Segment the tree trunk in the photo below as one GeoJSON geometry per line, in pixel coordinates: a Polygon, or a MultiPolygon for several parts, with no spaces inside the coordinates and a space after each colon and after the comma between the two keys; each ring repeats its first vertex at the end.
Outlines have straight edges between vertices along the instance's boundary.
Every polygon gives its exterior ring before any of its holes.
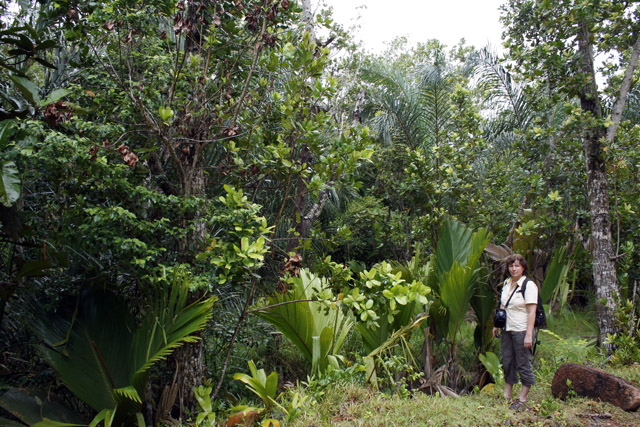
{"type": "MultiPolygon", "coordinates": [[[[289,235],[286,252],[289,253],[295,250],[302,245],[303,241],[308,235],[310,231],[312,222],[316,218],[311,218],[305,214],[308,197],[308,183],[311,177],[300,174],[297,179],[296,192],[294,200],[294,212],[293,220],[295,232],[289,235]]],[[[305,26],[305,30],[309,32],[312,40],[316,43],[316,37],[313,22],[313,13],[309,0],[302,0],[302,15],[305,26]]],[[[313,154],[308,146],[304,146],[301,151],[299,160],[300,164],[310,165],[313,160],[313,154]]]]}
{"type": "Polygon", "coordinates": [[[586,132],[584,144],[587,170],[588,193],[591,223],[592,257],[594,285],[596,290],[599,333],[599,343],[603,344],[608,334],[615,332],[615,314],[620,296],[617,284],[617,280],[612,242],[606,170],[600,143],[605,134],[604,129],[600,130],[590,130],[586,132]]]}
{"type": "Polygon", "coordinates": [[[206,370],[203,358],[203,340],[198,340],[197,342],[187,343],[180,347],[173,353],[172,358],[176,361],[178,392],[178,403],[180,410],[180,414],[194,413],[197,403],[194,392],[194,388],[203,384],[203,381],[206,376],[206,370]]]}
{"type": "Polygon", "coordinates": [[[302,18],[305,25],[305,30],[309,32],[311,36],[314,41],[316,40],[316,36],[315,31],[313,20],[314,15],[313,11],[311,7],[310,0],[302,0],[301,4],[302,8],[302,18]]]}
{"type": "MultiPolygon", "coordinates": [[[[618,306],[619,296],[612,241],[606,166],[602,144],[606,137],[606,129],[601,125],[591,125],[584,133],[584,145],[587,174],[588,196],[590,209],[591,235],[593,245],[592,262],[599,330],[599,343],[603,345],[608,334],[615,332],[615,314],[618,306]]],[[[582,70],[585,75],[591,77],[580,93],[581,108],[597,119],[603,117],[595,79],[592,50],[589,31],[587,25],[583,22],[579,37],[579,46],[582,59],[582,70]]],[[[605,346],[609,352],[611,347],[605,346]]]]}
{"type": "MultiPolygon", "coordinates": [[[[307,185],[310,178],[300,175],[297,180],[296,193],[294,200],[294,226],[295,233],[290,234],[286,250],[288,253],[295,250],[297,247],[301,246],[303,241],[308,235],[311,228],[311,222],[307,219],[305,214],[308,197],[307,185]]],[[[299,163],[310,165],[313,158],[313,154],[306,145],[301,152],[299,163]]]]}

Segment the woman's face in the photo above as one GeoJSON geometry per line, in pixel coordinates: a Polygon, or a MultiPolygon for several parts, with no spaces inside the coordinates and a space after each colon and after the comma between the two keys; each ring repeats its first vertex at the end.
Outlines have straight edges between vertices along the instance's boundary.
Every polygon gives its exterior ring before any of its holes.
{"type": "Polygon", "coordinates": [[[524,271],[524,267],[523,267],[518,259],[511,264],[509,266],[509,272],[511,276],[514,280],[519,280],[522,276],[524,271]]]}

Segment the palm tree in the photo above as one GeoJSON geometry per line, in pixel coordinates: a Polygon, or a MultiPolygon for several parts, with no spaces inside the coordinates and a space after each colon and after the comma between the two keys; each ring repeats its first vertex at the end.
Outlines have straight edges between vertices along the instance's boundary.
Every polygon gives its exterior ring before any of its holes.
{"type": "MultiPolygon", "coordinates": [[[[39,353],[50,366],[54,368],[67,388],[98,413],[93,420],[96,424],[101,421],[110,426],[144,425],[141,407],[145,396],[147,382],[151,368],[159,361],[164,359],[182,344],[199,340],[193,334],[203,328],[210,317],[215,298],[208,298],[188,304],[189,283],[176,277],[171,285],[169,291],[160,292],[142,312],[143,321],[138,323],[134,314],[130,312],[125,301],[109,291],[94,288],[82,295],[75,304],[60,308],[58,313],[49,313],[40,304],[34,303],[31,311],[33,332],[43,343],[38,348],[39,353]]],[[[0,396],[0,405],[29,424],[48,419],[62,422],[77,421],[70,409],[61,410],[47,399],[43,400],[35,394],[13,390],[0,396]]]]}
{"type": "Polygon", "coordinates": [[[405,70],[395,64],[375,63],[364,69],[362,73],[363,78],[370,86],[370,100],[364,111],[364,117],[369,119],[370,124],[384,142],[405,145],[412,149],[429,147],[441,143],[450,124],[451,110],[450,94],[454,86],[454,81],[451,77],[452,73],[446,63],[442,51],[437,51],[432,62],[421,64],[409,70],[405,70]]]}

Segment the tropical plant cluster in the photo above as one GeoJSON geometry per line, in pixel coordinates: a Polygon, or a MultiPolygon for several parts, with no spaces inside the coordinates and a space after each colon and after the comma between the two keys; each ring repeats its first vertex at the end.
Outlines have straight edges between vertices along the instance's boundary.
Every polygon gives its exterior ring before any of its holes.
{"type": "MultiPolygon", "coordinates": [[[[512,253],[523,254],[545,305],[549,328],[541,334],[552,343],[535,366],[546,379],[561,362],[603,353],[612,367],[640,363],[640,318],[638,205],[640,110],[637,67],[640,56],[640,8],[636,2],[505,0],[502,10],[505,52],[465,45],[447,46],[435,39],[412,45],[402,38],[391,41],[383,54],[366,53],[332,17],[329,9],[314,10],[309,0],[114,0],[105,2],[0,0],[0,423],[11,426],[275,425],[305,422],[305,412],[334,401],[336,390],[370,390],[400,398],[422,394],[451,398],[491,391],[501,378],[498,344],[491,336],[491,318],[506,272],[501,262],[512,253]],[[562,329],[575,311],[589,313],[588,337],[570,340],[562,329]]],[[[540,410],[554,414],[555,401],[543,400],[540,410]]]]}

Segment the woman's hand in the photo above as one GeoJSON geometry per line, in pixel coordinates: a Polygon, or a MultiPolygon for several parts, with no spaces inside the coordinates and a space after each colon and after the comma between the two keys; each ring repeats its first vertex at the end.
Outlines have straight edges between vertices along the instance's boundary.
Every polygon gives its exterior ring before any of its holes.
{"type": "Polygon", "coordinates": [[[497,338],[501,337],[500,336],[500,329],[495,327],[493,329],[493,336],[497,338]]]}
{"type": "Polygon", "coordinates": [[[524,344],[524,348],[527,349],[531,349],[533,344],[533,334],[527,332],[525,335],[524,344]]]}

